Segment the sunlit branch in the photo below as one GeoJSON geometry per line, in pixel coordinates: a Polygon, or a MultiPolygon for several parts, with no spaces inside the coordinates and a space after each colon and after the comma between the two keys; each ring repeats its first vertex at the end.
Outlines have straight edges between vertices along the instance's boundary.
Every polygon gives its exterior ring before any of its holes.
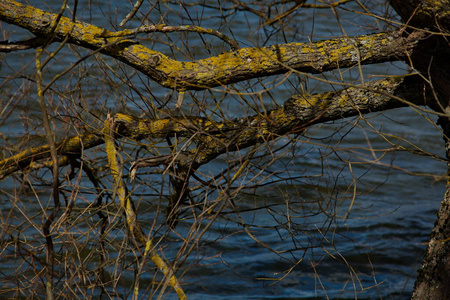
{"type": "MultiPolygon", "coordinates": [[[[432,105],[433,98],[428,99],[425,92],[427,87],[419,75],[394,77],[368,82],[363,86],[350,87],[339,91],[320,94],[303,94],[293,95],[279,108],[269,111],[264,115],[260,114],[230,121],[213,121],[207,118],[195,117],[170,117],[159,119],[142,119],[123,114],[117,114],[114,118],[116,130],[116,138],[128,138],[134,140],[139,140],[145,138],[160,138],[178,136],[194,137],[194,141],[198,144],[198,148],[182,152],[171,158],[160,157],[151,165],[155,165],[173,160],[181,165],[197,167],[206,163],[223,153],[244,148],[291,133],[300,132],[311,125],[372,112],[414,105],[432,105]],[[406,99],[401,102],[397,99],[406,99]]],[[[50,153],[47,145],[28,149],[12,157],[0,161],[0,179],[5,177],[20,169],[27,168],[30,162],[48,158],[50,153]]],[[[88,149],[104,143],[101,135],[87,133],[82,135],[66,139],[57,144],[58,153],[64,155],[79,155],[83,149],[88,149]]]]}
{"type": "Polygon", "coordinates": [[[145,252],[155,264],[161,272],[165,275],[168,282],[176,292],[180,300],[187,299],[185,294],[177,278],[175,277],[173,269],[163,260],[156,250],[152,240],[150,237],[146,237],[140,224],[137,219],[137,215],[131,197],[127,192],[126,187],[121,175],[122,171],[117,159],[117,152],[114,143],[114,125],[112,117],[108,116],[104,123],[104,136],[106,151],[108,158],[109,168],[114,181],[114,192],[117,196],[119,198],[120,206],[124,212],[128,230],[131,235],[145,247],[145,252]]]}
{"type": "MultiPolygon", "coordinates": [[[[192,89],[202,89],[224,85],[258,77],[278,74],[287,72],[292,69],[310,73],[321,73],[328,70],[351,67],[360,64],[368,64],[405,59],[416,43],[424,34],[416,33],[406,37],[397,32],[379,33],[361,36],[340,38],[310,43],[296,43],[282,44],[264,47],[244,48],[204,59],[188,62],[177,61],[157,51],[148,48],[134,40],[115,36],[114,32],[83,22],[74,22],[69,18],[61,17],[58,24],[54,30],[55,40],[62,40],[68,37],[68,42],[95,50],[102,48],[101,52],[118,59],[147,75],[156,82],[168,88],[181,90],[192,89]]],[[[37,35],[48,35],[53,28],[53,24],[58,15],[12,1],[5,1],[0,3],[0,19],[28,30],[37,35]]]]}

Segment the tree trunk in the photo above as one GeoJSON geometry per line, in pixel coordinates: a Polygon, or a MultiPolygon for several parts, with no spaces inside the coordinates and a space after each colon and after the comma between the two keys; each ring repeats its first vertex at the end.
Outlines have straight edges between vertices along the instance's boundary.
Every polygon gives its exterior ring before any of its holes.
{"type": "MultiPolygon", "coordinates": [[[[450,54],[447,36],[450,28],[450,1],[408,0],[390,0],[391,5],[408,25],[418,28],[429,28],[430,36],[419,43],[411,57],[412,67],[419,71],[422,75],[429,79],[438,97],[434,109],[447,114],[450,112],[450,87],[449,83],[450,73],[450,63],[448,58],[450,54]]],[[[412,299],[422,299],[445,300],[450,299],[450,180],[447,180],[446,190],[427,248],[416,282],[412,299]]],[[[450,119],[441,115],[439,122],[443,130],[447,158],[450,159],[450,119]]]]}
{"type": "MultiPolygon", "coordinates": [[[[423,260],[421,269],[419,270],[412,299],[419,300],[425,299],[442,300],[450,299],[450,180],[447,180],[446,191],[439,211],[437,217],[425,255],[423,260]]],[[[441,118],[439,123],[443,127],[445,136],[444,138],[447,158],[450,158],[450,138],[450,122],[448,118],[441,118]]],[[[450,171],[450,163],[449,168],[450,171]]]]}

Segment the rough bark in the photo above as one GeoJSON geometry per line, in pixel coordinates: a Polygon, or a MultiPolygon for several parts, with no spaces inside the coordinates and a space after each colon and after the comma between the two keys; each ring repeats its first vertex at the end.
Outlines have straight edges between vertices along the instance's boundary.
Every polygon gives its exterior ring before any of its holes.
{"type": "MultiPolygon", "coordinates": [[[[450,74],[450,48],[447,36],[450,31],[450,1],[410,0],[391,0],[390,3],[407,24],[416,28],[426,28],[428,32],[428,37],[420,42],[411,57],[412,66],[429,79],[435,91],[439,95],[440,103],[435,109],[446,114],[450,113],[450,86],[449,82],[450,74]]],[[[445,193],[423,260],[422,265],[419,270],[412,299],[420,300],[424,299],[443,300],[450,299],[450,181],[448,180],[445,193]]],[[[447,158],[450,159],[450,118],[441,115],[439,122],[443,129],[447,158]]]]}
{"type": "Polygon", "coordinates": [[[450,32],[450,1],[446,0],[441,0],[437,1],[431,0],[389,0],[391,5],[402,18],[408,26],[413,26],[419,28],[425,28],[429,29],[432,28],[438,32],[443,32],[441,31],[450,32]]]}
{"type": "MultiPolygon", "coordinates": [[[[412,299],[417,300],[429,299],[444,300],[450,299],[450,209],[450,180],[447,180],[446,189],[440,209],[437,215],[437,219],[432,230],[430,240],[428,243],[427,249],[423,259],[421,268],[419,270],[412,299]]],[[[445,138],[444,136],[447,158],[450,158],[450,127],[450,123],[448,118],[440,118],[440,124],[444,130],[445,138]]]]}
{"type": "Polygon", "coordinates": [[[410,0],[406,1],[396,0],[391,0],[390,2],[408,26],[405,31],[406,36],[409,32],[413,32],[418,28],[422,28],[427,35],[420,41],[409,59],[412,66],[432,82],[433,86],[439,93],[443,101],[440,111],[444,111],[450,97],[450,86],[448,82],[450,75],[449,61],[450,51],[449,41],[447,37],[450,32],[450,1],[410,0]]]}
{"type": "MultiPolygon", "coordinates": [[[[345,68],[357,65],[399,60],[411,61],[414,68],[430,81],[441,102],[435,105],[433,96],[428,96],[427,87],[419,76],[398,77],[370,82],[363,86],[349,87],[340,91],[316,95],[294,95],[280,107],[269,112],[237,120],[220,122],[196,117],[182,117],[153,120],[143,120],[124,115],[118,115],[114,118],[118,128],[117,137],[140,139],[147,137],[195,136],[196,148],[182,152],[174,159],[181,168],[196,168],[227,152],[245,148],[286,134],[298,132],[314,124],[399,107],[414,105],[430,105],[437,111],[445,113],[450,111],[449,59],[450,49],[446,36],[450,30],[450,2],[425,0],[390,0],[392,5],[407,24],[406,30],[353,37],[348,37],[312,43],[293,43],[257,48],[243,48],[200,60],[189,62],[176,61],[161,53],[145,47],[136,40],[130,39],[128,31],[114,32],[89,24],[77,21],[12,1],[2,1],[0,3],[0,20],[22,27],[35,34],[37,38],[21,43],[1,44],[0,51],[13,51],[30,47],[37,47],[47,42],[67,40],[67,42],[94,50],[118,59],[143,73],[164,87],[181,90],[208,88],[237,82],[248,79],[283,73],[293,70],[311,73],[319,73],[337,68],[345,68]]],[[[450,294],[450,223],[450,186],[449,182],[416,284],[413,299],[450,299],[450,294]]],[[[0,179],[22,169],[31,167],[34,161],[43,161],[50,156],[49,147],[44,146],[27,150],[12,157],[0,161],[0,179]]],[[[58,143],[58,154],[63,155],[80,155],[83,150],[104,143],[102,135],[87,133],[58,143]]],[[[450,160],[450,120],[443,115],[440,120],[446,137],[447,156],[450,160]]]]}
{"type": "MultiPolygon", "coordinates": [[[[194,136],[198,148],[180,153],[175,160],[182,166],[192,166],[196,168],[208,162],[226,152],[245,148],[280,136],[291,132],[295,133],[312,125],[367,113],[414,105],[424,105],[433,100],[424,81],[418,76],[400,76],[369,82],[362,86],[354,86],[335,92],[320,94],[302,94],[294,95],[283,104],[280,108],[269,111],[264,115],[260,114],[240,119],[220,122],[198,117],[169,117],[161,119],[141,119],[119,113],[115,117],[117,129],[117,138],[127,138],[138,140],[145,138],[160,138],[178,136],[194,136]]],[[[16,155],[0,161],[0,179],[5,177],[19,170],[29,168],[31,164],[48,158],[50,153],[47,145],[26,150],[16,155]]],[[[86,133],[79,136],[69,138],[57,143],[58,153],[65,156],[78,156],[85,150],[103,144],[103,136],[93,133],[86,133]]]]}
{"type": "Polygon", "coordinates": [[[405,36],[397,32],[379,33],[354,37],[347,37],[311,43],[291,43],[258,48],[243,48],[236,51],[230,51],[217,56],[190,62],[182,62],[174,60],[163,54],[148,48],[136,41],[126,38],[128,31],[114,32],[93,25],[78,21],[74,22],[71,19],[12,1],[0,1],[0,20],[19,26],[28,30],[38,36],[47,36],[52,35],[55,42],[68,38],[68,42],[95,50],[118,59],[147,75],[156,82],[166,87],[179,90],[208,88],[237,82],[248,79],[284,73],[290,70],[298,70],[303,72],[318,73],[339,68],[352,67],[359,64],[369,64],[406,59],[416,43],[424,34],[419,32],[405,36]]]}
{"type": "Polygon", "coordinates": [[[409,76],[405,77],[393,77],[368,83],[364,86],[354,86],[339,91],[313,95],[305,94],[294,95],[284,103],[283,107],[270,111],[266,114],[252,117],[242,120],[244,128],[238,132],[224,132],[219,136],[209,135],[201,136],[201,140],[197,149],[183,152],[181,157],[186,159],[178,161],[181,165],[197,167],[210,161],[221,154],[241,149],[276,138],[289,133],[298,133],[312,125],[378,111],[414,105],[423,105],[428,102],[427,97],[432,103],[432,96],[429,92],[423,80],[418,76],[409,76]]]}

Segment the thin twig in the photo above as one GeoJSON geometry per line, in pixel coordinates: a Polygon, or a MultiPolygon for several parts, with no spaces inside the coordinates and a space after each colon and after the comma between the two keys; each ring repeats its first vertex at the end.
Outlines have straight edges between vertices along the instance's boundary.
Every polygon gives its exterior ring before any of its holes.
{"type": "Polygon", "coordinates": [[[37,92],[39,100],[39,104],[41,109],[43,122],[47,140],[50,148],[50,153],[53,164],[53,193],[52,193],[54,205],[54,209],[47,218],[42,228],[46,242],[46,246],[47,250],[46,255],[46,274],[47,278],[46,285],[46,298],[49,300],[54,300],[53,291],[53,277],[54,255],[54,250],[53,241],[50,232],[50,228],[58,212],[60,206],[59,195],[58,164],[58,155],[54,135],[51,129],[44,97],[42,83],[42,68],[41,61],[42,47],[36,50],[36,57],[35,61],[36,65],[36,70],[37,92]]]}
{"type": "Polygon", "coordinates": [[[143,2],[143,0],[137,0],[131,11],[127,15],[124,20],[123,19],[119,25],[121,27],[125,25],[131,18],[133,18],[136,13],[139,9],[143,2]]]}
{"type": "Polygon", "coordinates": [[[144,25],[140,27],[133,29],[126,29],[121,31],[115,32],[109,32],[104,36],[108,38],[113,37],[125,37],[134,36],[138,34],[146,33],[161,32],[165,33],[174,32],[195,32],[203,34],[208,34],[213,35],[221,39],[228,44],[229,44],[232,50],[238,50],[240,47],[237,41],[231,38],[219,31],[208,28],[204,28],[199,26],[190,25],[172,26],[168,26],[164,24],[159,25],[144,25]]]}

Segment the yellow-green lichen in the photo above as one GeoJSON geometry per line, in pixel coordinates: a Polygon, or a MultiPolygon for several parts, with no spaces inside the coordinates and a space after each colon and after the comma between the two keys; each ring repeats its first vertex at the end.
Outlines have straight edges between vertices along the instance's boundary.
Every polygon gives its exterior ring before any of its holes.
{"type": "Polygon", "coordinates": [[[157,120],[151,120],[148,124],[148,128],[150,131],[149,133],[154,136],[156,136],[164,134],[165,129],[170,125],[171,121],[172,120],[166,119],[161,119],[157,120]]]}
{"type": "Polygon", "coordinates": [[[350,99],[347,93],[340,93],[338,99],[337,98],[337,103],[339,107],[346,107],[344,106],[348,105],[349,99],[350,99]]]}

